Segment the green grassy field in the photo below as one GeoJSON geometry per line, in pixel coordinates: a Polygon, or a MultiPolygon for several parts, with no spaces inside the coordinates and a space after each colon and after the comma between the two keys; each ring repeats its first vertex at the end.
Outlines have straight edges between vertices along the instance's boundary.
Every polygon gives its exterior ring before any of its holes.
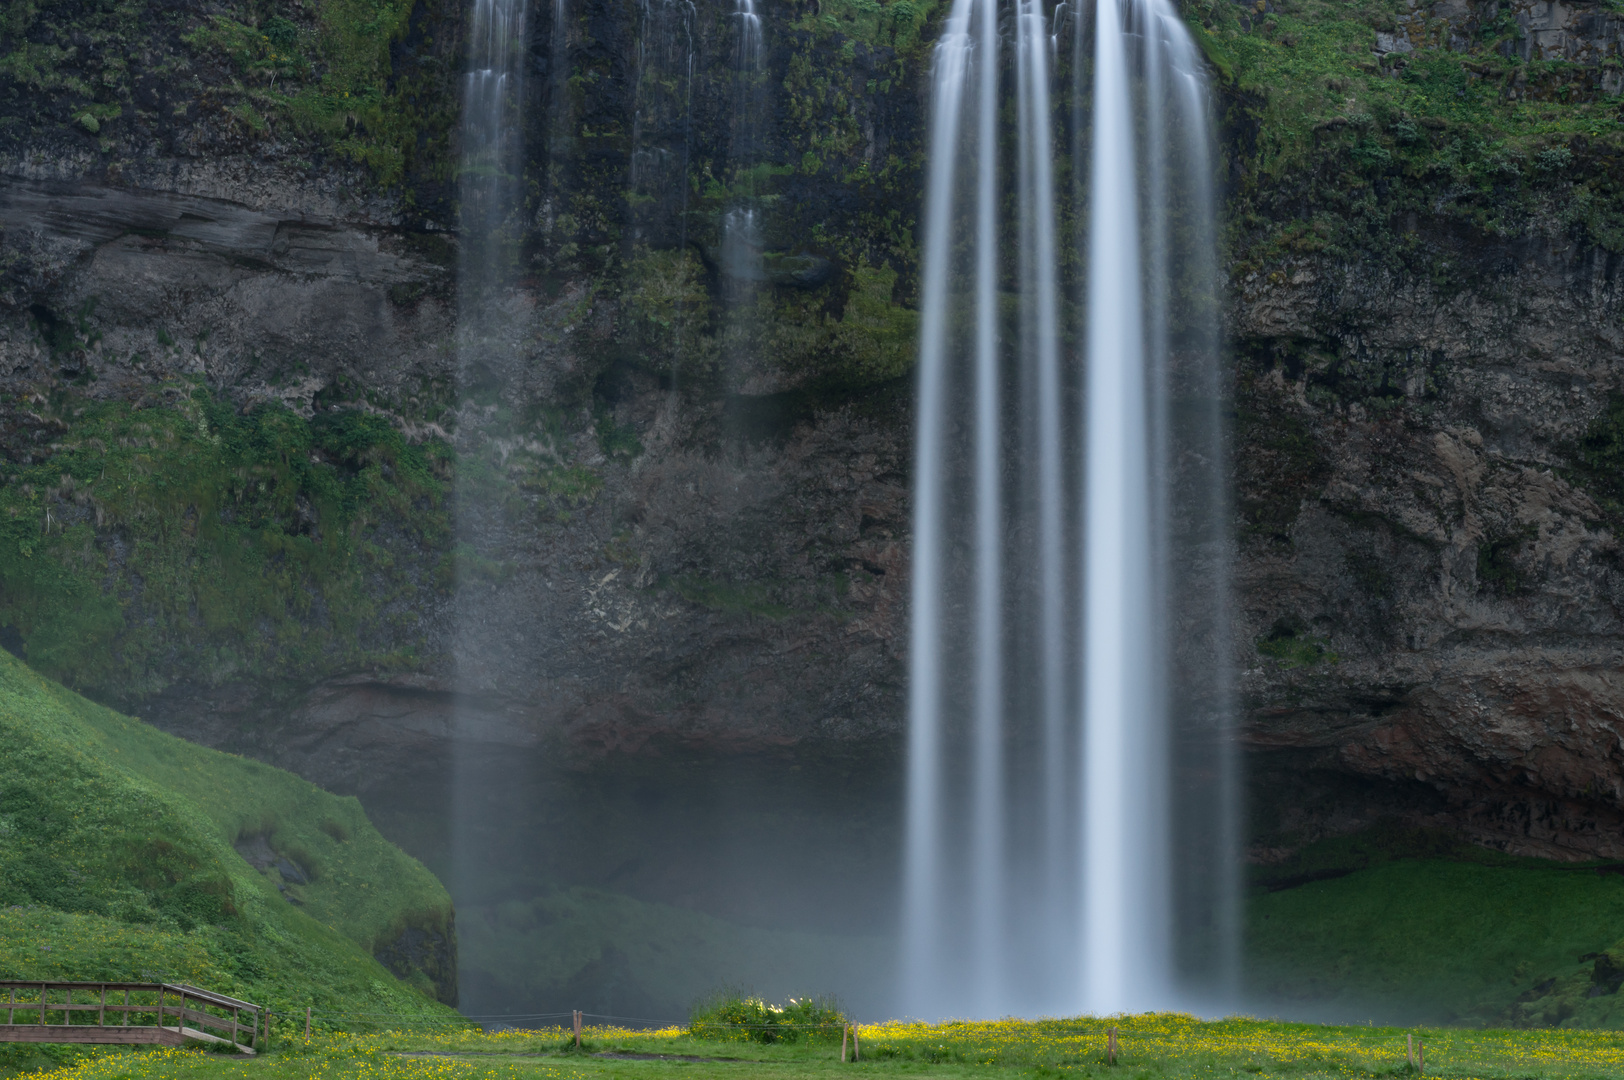
{"type": "Polygon", "coordinates": [[[939,1025],[895,1023],[861,1026],[862,1060],[841,1064],[838,1040],[763,1045],[750,1041],[696,1039],[679,1029],[651,1033],[589,1027],[578,1052],[564,1029],[486,1033],[338,1035],[293,1042],[251,1062],[193,1051],[100,1051],[46,1075],[51,1080],[304,1080],[316,1077],[352,1076],[383,1080],[450,1080],[550,1078],[769,1077],[788,1079],[859,1073],[943,1077],[1094,1076],[1141,1080],[1219,1077],[1380,1077],[1416,1075],[1406,1061],[1406,1035],[1414,1035],[1424,1050],[1426,1075],[1515,1080],[1624,1076],[1624,1034],[1572,1030],[1496,1031],[1315,1026],[1241,1019],[1207,1022],[1165,1014],[1103,1019],[980,1022],[939,1025]],[[1119,1027],[1119,1059],[1114,1067],[1105,1062],[1106,1027],[1119,1027]]]}

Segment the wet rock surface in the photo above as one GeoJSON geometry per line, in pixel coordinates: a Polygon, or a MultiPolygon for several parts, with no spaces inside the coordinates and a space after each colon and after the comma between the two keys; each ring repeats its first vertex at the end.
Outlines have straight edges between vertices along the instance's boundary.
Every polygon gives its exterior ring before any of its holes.
{"type": "MultiPolygon", "coordinates": [[[[340,407],[377,411],[415,440],[443,440],[503,478],[499,498],[459,504],[473,570],[415,612],[408,660],[342,670],[195,672],[152,659],[159,676],[121,703],[180,735],[268,759],[341,791],[368,791],[444,758],[457,738],[491,747],[562,747],[581,760],[682,750],[758,752],[829,740],[898,744],[904,723],[911,431],[911,234],[925,54],[894,38],[843,42],[788,23],[771,32],[779,158],[798,157],[809,130],[832,150],[783,179],[756,311],[730,314],[715,248],[722,201],[684,205],[667,175],[691,123],[694,160],[725,161],[726,88],[706,81],[686,122],[659,71],[636,69],[634,13],[600,3],[571,34],[570,53],[618,89],[575,104],[574,123],[640,134],[568,143],[551,163],[556,88],[537,49],[532,171],[552,177],[527,208],[524,272],[504,299],[508,339],[457,354],[454,242],[427,187],[379,190],[359,165],[302,159],[296,142],[176,142],[119,157],[80,134],[0,159],[0,389],[0,442],[11,461],[46,460],[72,424],[39,403],[65,392],[163,405],[177,380],[192,380],[242,408],[278,402],[303,415],[340,407]],[[596,197],[631,184],[650,197],[610,213],[596,197]],[[861,73],[862,94],[824,77],[844,64],[861,73]]],[[[1301,255],[1235,273],[1229,303],[1237,530],[1235,652],[1252,774],[1257,859],[1391,815],[1449,827],[1509,851],[1563,858],[1624,855],[1624,649],[1617,519],[1574,474],[1575,448],[1623,391],[1618,256],[1536,211],[1514,237],[1419,217],[1394,227],[1457,272],[1446,285],[1374,258],[1301,255]]],[[[1546,4],[1529,46],[1599,66],[1615,38],[1614,17],[1546,4]]],[[[1478,7],[1419,14],[1375,43],[1377,53],[1449,48],[1434,22],[1472,30],[1478,7]]],[[[696,26],[700,60],[723,56],[725,26],[696,26]]],[[[1231,126],[1231,159],[1245,158],[1247,131],[1231,126]]]]}
{"type": "MultiPolygon", "coordinates": [[[[1249,526],[1240,533],[1238,644],[1257,644],[1243,677],[1246,740],[1270,761],[1370,780],[1366,795],[1342,798],[1336,813],[1369,819],[1387,813],[1452,824],[1487,844],[1558,859],[1617,855],[1620,818],[1619,567],[1612,518],[1572,476],[1573,450],[1620,390],[1617,257],[1554,239],[1510,243],[1446,235],[1432,241],[1477,269],[1472,288],[1452,296],[1364,269],[1303,265],[1275,283],[1241,287],[1235,314],[1239,393],[1238,501],[1249,526]]],[[[1350,825],[1321,815],[1321,827],[1335,832],[1350,825]]],[[[1298,818],[1286,831],[1314,827],[1298,818]]]]}

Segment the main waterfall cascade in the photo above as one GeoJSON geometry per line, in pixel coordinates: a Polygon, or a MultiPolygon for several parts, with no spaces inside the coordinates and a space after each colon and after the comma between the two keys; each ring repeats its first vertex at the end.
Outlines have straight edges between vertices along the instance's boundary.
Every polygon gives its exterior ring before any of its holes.
{"type": "Polygon", "coordinates": [[[1218,403],[1215,238],[1203,63],[1169,0],[1098,0],[1091,13],[1068,0],[1047,13],[1041,0],[955,0],[936,48],[923,243],[903,950],[903,1007],[916,1016],[1108,1012],[1220,1002],[1236,969],[1237,817],[1229,700],[1226,507],[1218,403]],[[1012,98],[1016,123],[1011,133],[998,122],[1012,98]]]}

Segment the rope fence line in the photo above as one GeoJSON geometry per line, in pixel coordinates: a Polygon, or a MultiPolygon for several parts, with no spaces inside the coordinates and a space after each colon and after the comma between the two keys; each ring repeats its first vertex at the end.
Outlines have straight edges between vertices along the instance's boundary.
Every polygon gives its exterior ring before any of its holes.
{"type": "MultiPolygon", "coordinates": [[[[418,1023],[453,1025],[508,1022],[574,1017],[575,1010],[546,1013],[475,1014],[446,1017],[396,1013],[310,1013],[315,1020],[396,1020],[418,1023]]],[[[744,1030],[838,1030],[841,1022],[815,1023],[749,1024],[718,1020],[679,1020],[632,1017],[581,1011],[581,1017],[651,1025],[664,1029],[696,1027],[734,1028],[744,1030]]],[[[898,1034],[929,1031],[935,1039],[974,1038],[975,1032],[954,1030],[962,1024],[966,1028],[983,1022],[948,1022],[943,1025],[878,1023],[864,1024],[848,1021],[866,1029],[891,1028],[898,1034]]],[[[1046,1021],[1034,1021],[1028,1026],[1038,1034],[1060,1036],[1109,1035],[1112,1025],[1087,1023],[1062,1027],[1046,1021]]],[[[1191,1036],[1185,1031],[1115,1028],[1119,1040],[1187,1042],[1191,1036]]],[[[1391,1046],[1403,1029],[1387,1034],[1354,1035],[1343,1027],[1335,1035],[1337,1046],[1391,1046]]],[[[1263,1046],[1268,1044],[1264,1037],[1210,1031],[1204,1035],[1208,1041],[1263,1046]]],[[[1480,1033],[1475,1029],[1418,1028],[1434,1039],[1471,1038],[1480,1033]]],[[[1616,1042],[1619,1050],[1624,1053],[1624,1033],[1597,1031],[1589,1033],[1616,1042]]]]}
{"type": "MultiPolygon", "coordinates": [[[[1031,1038],[1086,1041],[1109,1064],[1129,1063],[1143,1055],[1176,1058],[1190,1054],[1253,1055],[1271,1058],[1349,1059],[1349,1064],[1397,1066],[1401,1062],[1416,1076],[1486,1065],[1509,1067],[1562,1063],[1583,1072],[1584,1065],[1570,1058],[1581,1048],[1594,1064],[1624,1065],[1624,1033],[1587,1031],[1582,1047],[1567,1045],[1482,1045],[1490,1033],[1473,1029],[1425,1028],[1362,1032],[1348,1028],[1271,1033],[1200,1028],[1186,1030],[1126,1028],[1103,1021],[1071,1022],[1033,1021],[1012,1029],[997,1022],[960,1021],[934,1026],[923,1022],[860,1024],[850,1022],[757,1024],[705,1020],[679,1021],[581,1012],[486,1014],[450,1018],[394,1013],[317,1014],[308,1010],[305,1036],[310,1037],[310,1021],[381,1023],[393,1020],[403,1027],[460,1025],[469,1029],[500,1025],[517,1034],[573,1035],[578,1047],[587,1027],[604,1029],[632,1023],[656,1030],[686,1029],[695,1034],[762,1031],[815,1031],[841,1035],[841,1061],[847,1060],[848,1039],[857,1061],[860,1037],[865,1056],[888,1055],[908,1046],[929,1056],[967,1054],[995,1059],[1011,1053],[1028,1056],[1020,1043],[1031,1038]],[[517,1025],[569,1018],[546,1028],[526,1029],[517,1025]],[[616,1023],[587,1025],[589,1019],[616,1023]]],[[[1088,1053],[1087,1046],[1054,1049],[1088,1053]]]]}

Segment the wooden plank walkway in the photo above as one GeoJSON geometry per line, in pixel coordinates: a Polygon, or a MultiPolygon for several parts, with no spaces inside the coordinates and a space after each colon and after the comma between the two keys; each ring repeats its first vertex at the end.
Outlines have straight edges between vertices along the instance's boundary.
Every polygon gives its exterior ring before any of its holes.
{"type": "Polygon", "coordinates": [[[0,981],[6,999],[0,1002],[0,1042],[81,1043],[178,1046],[194,1043],[233,1046],[237,1052],[253,1055],[268,1043],[270,1011],[259,1005],[183,984],[99,982],[0,981]]]}

